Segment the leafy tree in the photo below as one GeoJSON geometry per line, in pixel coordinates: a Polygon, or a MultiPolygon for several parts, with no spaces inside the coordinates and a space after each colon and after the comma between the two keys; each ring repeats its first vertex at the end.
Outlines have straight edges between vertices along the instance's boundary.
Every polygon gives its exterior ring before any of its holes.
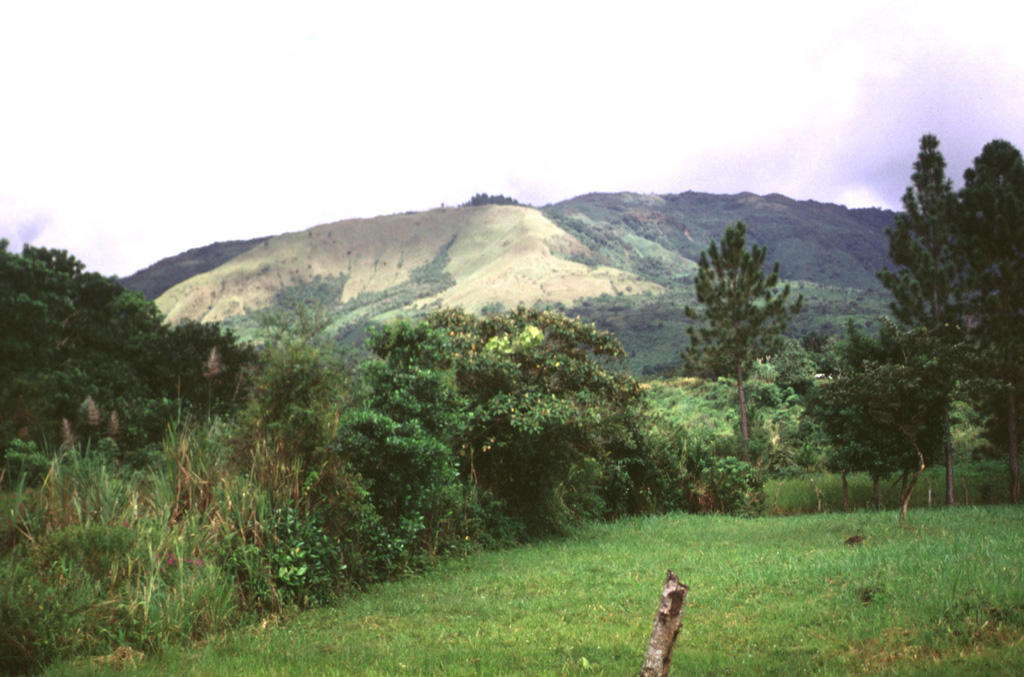
{"type": "MultiPolygon", "coordinates": [[[[858,331],[851,325],[842,352],[840,372],[835,378],[819,387],[812,412],[829,434],[836,452],[831,465],[845,476],[845,472],[868,472],[875,482],[875,496],[878,501],[878,482],[896,473],[902,473],[901,503],[903,515],[919,474],[936,456],[943,437],[942,418],[948,408],[949,394],[945,364],[957,356],[949,354],[957,348],[920,328],[900,330],[891,324],[885,324],[876,340],[858,331]]],[[[849,503],[844,494],[844,506],[849,503]]]]}
{"type": "Polygon", "coordinates": [[[612,335],[557,313],[520,307],[507,313],[477,317],[456,309],[438,311],[426,318],[429,325],[447,335],[451,345],[449,361],[458,393],[466,400],[469,415],[459,452],[461,477],[502,505],[506,515],[535,535],[559,530],[567,517],[604,515],[601,492],[608,468],[608,455],[635,448],[630,434],[643,402],[638,382],[620,370],[625,351],[612,335]]]}
{"type": "Polygon", "coordinates": [[[771,368],[775,383],[782,389],[792,389],[794,393],[802,397],[808,393],[814,382],[816,372],[816,365],[812,357],[799,340],[783,337],[780,349],[772,357],[769,364],[771,368]]]}
{"type": "Polygon", "coordinates": [[[789,284],[778,292],[779,266],[777,261],[769,275],[764,272],[766,248],[753,245],[746,249],[746,226],[742,221],[727,229],[719,245],[713,241],[701,255],[695,282],[697,300],[703,307],[699,310],[685,306],[686,317],[700,323],[698,327],[688,327],[690,344],[682,356],[691,369],[705,367],[718,374],[732,374],[737,380],[740,415],[740,428],[743,444],[743,460],[749,460],[749,435],[744,380],[745,374],[754,360],[775,353],[780,348],[780,339],[789,319],[801,311],[802,295],[789,305],[789,284]]]}
{"type": "MultiPolygon", "coordinates": [[[[960,339],[962,282],[956,257],[954,231],[957,201],[951,182],[945,175],[945,161],[938,148],[939,140],[929,133],[921,138],[919,154],[911,178],[913,185],[908,187],[902,199],[904,211],[896,215],[894,228],[887,229],[890,257],[898,269],[894,272],[884,268],[879,274],[880,281],[895,295],[891,307],[896,317],[907,326],[922,327],[952,342],[960,339]]],[[[954,504],[953,448],[947,410],[943,418],[947,504],[954,504]]],[[[949,371],[948,390],[954,387],[953,370],[949,371]]]]}
{"type": "Polygon", "coordinates": [[[992,361],[992,367],[997,379],[1002,382],[1006,395],[1005,420],[1013,500],[1019,503],[1021,490],[1017,427],[1019,418],[1016,390],[1024,380],[1024,338],[1020,329],[1024,320],[1024,176],[1024,161],[1019,150],[1005,140],[995,140],[987,144],[964,175],[965,184],[959,194],[961,206],[954,229],[964,270],[965,283],[971,295],[971,312],[974,325],[973,332],[992,361]]]}
{"type": "Polygon", "coordinates": [[[194,321],[186,321],[172,327],[166,327],[150,336],[143,351],[160,358],[144,362],[139,368],[141,375],[154,392],[179,395],[193,415],[210,417],[227,416],[245,401],[251,372],[257,361],[257,351],[252,345],[240,343],[232,332],[216,324],[206,324],[194,321]]]}

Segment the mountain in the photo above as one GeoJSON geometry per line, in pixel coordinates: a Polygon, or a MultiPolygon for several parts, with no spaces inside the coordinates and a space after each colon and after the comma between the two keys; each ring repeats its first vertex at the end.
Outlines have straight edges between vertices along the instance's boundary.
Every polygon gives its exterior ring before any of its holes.
{"type": "Polygon", "coordinates": [[[739,219],[748,224],[748,238],[768,248],[768,262],[780,261],[782,277],[805,296],[805,312],[791,325],[793,334],[842,332],[848,319],[869,328],[878,314],[885,314],[889,298],[874,274],[888,263],[885,229],[893,224],[893,212],[876,209],[854,209],[773,195],[714,195],[689,192],[675,195],[589,194],[542,208],[502,205],[450,208],[337,222],[271,238],[213,245],[165,260],[123,281],[128,287],[142,289],[140,279],[161,280],[145,289],[166,286],[155,302],[171,323],[187,319],[222,322],[244,337],[254,337],[261,315],[297,300],[316,300],[337,313],[332,328],[343,341],[359,341],[368,325],[404,314],[419,315],[433,308],[458,305],[475,313],[526,304],[555,308],[615,332],[630,353],[631,369],[648,372],[677,362],[686,328],[681,306],[693,302],[693,271],[701,251],[739,219]]]}

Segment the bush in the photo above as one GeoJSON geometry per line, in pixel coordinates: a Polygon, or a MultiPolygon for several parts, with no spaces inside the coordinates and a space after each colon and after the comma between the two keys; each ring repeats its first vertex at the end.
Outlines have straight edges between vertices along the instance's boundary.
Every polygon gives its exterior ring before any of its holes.
{"type": "Polygon", "coordinates": [[[52,461],[39,451],[35,442],[15,438],[8,445],[4,460],[5,465],[4,482],[9,486],[15,486],[20,483],[26,487],[38,486],[49,470],[52,461]]]}
{"type": "Polygon", "coordinates": [[[624,440],[613,441],[610,447],[601,486],[601,494],[606,506],[606,513],[601,517],[612,518],[627,515],[659,513],[684,507],[681,484],[680,460],[683,456],[679,433],[656,418],[648,429],[631,428],[631,438],[627,444],[624,440]]]}
{"type": "Polygon", "coordinates": [[[703,513],[714,512],[733,514],[754,515],[760,513],[764,506],[763,478],[750,464],[735,457],[729,456],[724,458],[702,459],[696,463],[695,471],[689,478],[689,500],[692,510],[703,513]]]}
{"type": "Polygon", "coordinates": [[[400,423],[383,414],[366,410],[359,410],[348,415],[341,421],[336,449],[358,475],[365,494],[367,506],[375,516],[370,534],[371,549],[364,551],[374,563],[374,579],[420,568],[434,558],[439,550],[455,540],[458,527],[453,517],[460,501],[461,492],[454,452],[428,431],[415,419],[400,423]]]}
{"type": "Polygon", "coordinates": [[[268,548],[267,554],[271,571],[283,603],[296,604],[302,607],[321,606],[330,602],[338,591],[345,566],[341,564],[341,549],[337,542],[326,535],[316,514],[303,515],[291,507],[277,511],[274,529],[275,542],[268,548]]]}

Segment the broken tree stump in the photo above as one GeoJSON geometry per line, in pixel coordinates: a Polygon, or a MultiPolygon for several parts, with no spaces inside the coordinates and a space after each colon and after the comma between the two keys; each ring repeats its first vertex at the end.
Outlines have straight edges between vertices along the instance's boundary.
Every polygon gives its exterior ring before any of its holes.
{"type": "Polygon", "coordinates": [[[668,677],[673,647],[681,628],[682,614],[689,586],[681,583],[675,573],[669,570],[663,588],[641,674],[642,677],[668,677]]]}

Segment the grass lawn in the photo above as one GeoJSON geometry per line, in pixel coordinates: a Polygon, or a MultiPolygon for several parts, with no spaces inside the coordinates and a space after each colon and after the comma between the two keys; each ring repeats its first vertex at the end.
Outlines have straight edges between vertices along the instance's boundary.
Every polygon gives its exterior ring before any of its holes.
{"type": "MultiPolygon", "coordinates": [[[[667,568],[691,587],[673,662],[673,674],[838,674],[890,672],[900,674],[1022,674],[1024,665],[1024,508],[1007,506],[912,509],[902,525],[893,511],[755,518],[684,515],[633,519],[585,528],[569,539],[501,552],[487,552],[447,562],[423,576],[380,585],[329,608],[217,637],[200,646],[147,657],[120,674],[186,675],[311,674],[336,675],[629,675],[638,674],[667,568]]],[[[47,675],[115,671],[82,661],[51,667],[47,675]]]]}

